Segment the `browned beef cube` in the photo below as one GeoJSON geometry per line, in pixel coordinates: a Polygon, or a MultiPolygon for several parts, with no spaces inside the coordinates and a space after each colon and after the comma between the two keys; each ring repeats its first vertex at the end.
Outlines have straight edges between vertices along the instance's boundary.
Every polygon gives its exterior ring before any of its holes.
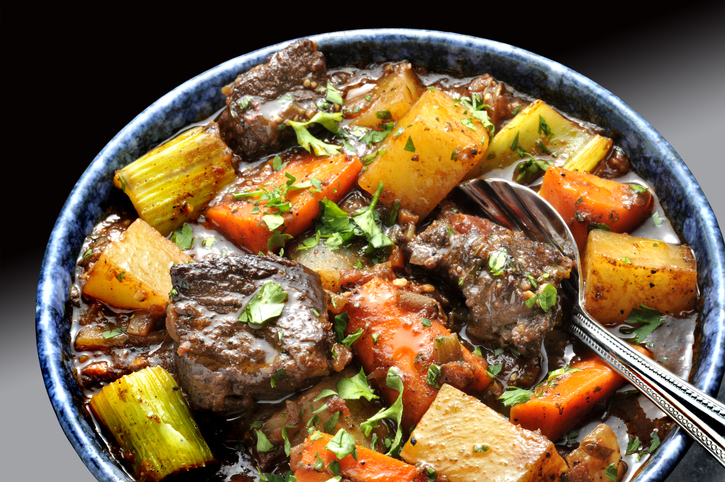
{"type": "Polygon", "coordinates": [[[452,285],[459,286],[472,314],[467,329],[470,334],[482,340],[495,341],[502,346],[512,346],[530,359],[539,355],[544,336],[553,326],[560,316],[560,302],[559,289],[561,280],[568,277],[574,263],[550,245],[530,240],[521,233],[516,233],[484,219],[459,213],[453,208],[443,209],[441,215],[405,247],[410,263],[421,266],[444,278],[452,285]]]}
{"type": "Polygon", "coordinates": [[[239,76],[235,81],[223,88],[227,106],[218,121],[222,138],[234,153],[246,161],[252,161],[261,154],[278,150],[292,143],[296,139],[292,128],[281,128],[286,120],[307,121],[317,111],[319,102],[324,101],[327,75],[325,56],[316,50],[316,43],[306,39],[295,42],[273,55],[264,63],[239,76]]]}
{"type": "Polygon", "coordinates": [[[325,293],[316,273],[294,262],[274,256],[238,255],[210,258],[200,262],[172,266],[171,273],[174,293],[167,309],[167,329],[178,345],[177,365],[180,383],[194,408],[224,414],[249,408],[258,399],[276,399],[310,384],[331,372],[331,346],[333,340],[327,316],[325,293]],[[239,321],[250,300],[269,282],[277,283],[287,294],[281,314],[258,324],[239,321]]]}

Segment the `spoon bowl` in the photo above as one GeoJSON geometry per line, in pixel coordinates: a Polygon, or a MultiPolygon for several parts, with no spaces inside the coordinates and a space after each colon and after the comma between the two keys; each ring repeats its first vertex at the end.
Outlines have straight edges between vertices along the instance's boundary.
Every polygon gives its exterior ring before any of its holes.
{"type": "Polygon", "coordinates": [[[583,298],[585,280],[579,271],[580,263],[579,251],[569,228],[557,211],[541,196],[529,188],[517,183],[501,179],[490,179],[478,178],[461,184],[453,190],[451,197],[463,211],[484,217],[513,231],[521,231],[530,239],[551,244],[576,262],[570,278],[561,283],[575,301],[571,317],[564,321],[566,328],[670,417],[725,467],[725,406],[679,377],[673,374],[604,328],[590,316],[584,307],[583,298]]]}

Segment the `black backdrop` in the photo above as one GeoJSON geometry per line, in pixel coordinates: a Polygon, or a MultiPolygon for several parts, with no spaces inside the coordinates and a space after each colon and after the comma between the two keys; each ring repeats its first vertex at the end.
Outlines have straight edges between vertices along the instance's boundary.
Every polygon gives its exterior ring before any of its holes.
{"type": "MultiPolygon", "coordinates": [[[[557,61],[585,75],[622,98],[664,135],[691,167],[722,223],[725,215],[725,197],[718,179],[725,171],[721,138],[725,127],[725,9],[716,2],[691,1],[685,5],[633,8],[634,2],[600,4],[540,2],[532,6],[516,4],[392,5],[273,3],[258,7],[237,3],[215,7],[214,2],[177,3],[163,9],[152,5],[107,4],[84,7],[48,6],[27,2],[0,10],[4,97],[2,150],[4,214],[0,254],[2,314],[0,318],[0,421],[0,472],[6,480],[93,480],[57,425],[40,377],[34,342],[34,295],[43,252],[57,215],[76,180],[102,147],[143,109],[186,80],[230,58],[273,43],[323,32],[362,28],[405,27],[458,32],[509,43],[557,61]]],[[[669,479],[724,480],[725,472],[695,446],[669,479]]]]}

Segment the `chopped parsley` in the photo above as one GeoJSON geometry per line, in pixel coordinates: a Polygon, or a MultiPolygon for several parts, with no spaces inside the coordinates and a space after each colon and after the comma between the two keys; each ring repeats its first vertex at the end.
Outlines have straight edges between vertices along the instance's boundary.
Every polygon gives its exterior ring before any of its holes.
{"type": "Polygon", "coordinates": [[[357,452],[354,437],[343,429],[340,429],[328,443],[325,448],[335,453],[338,460],[342,459],[350,454],[357,461],[357,452]]]}
{"type": "Polygon", "coordinates": [[[498,364],[489,365],[486,371],[488,376],[491,378],[495,378],[501,371],[504,365],[500,363],[498,364]]]}
{"type": "Polygon", "coordinates": [[[543,311],[548,312],[552,307],[556,305],[558,292],[554,285],[548,283],[543,286],[540,293],[528,299],[524,304],[529,308],[533,308],[538,303],[540,307],[543,311]]]}
{"type": "Polygon", "coordinates": [[[659,211],[655,211],[653,215],[652,214],[652,219],[655,226],[659,226],[665,222],[665,218],[660,215],[659,211]]]}
{"type": "Polygon", "coordinates": [[[380,182],[372,199],[369,205],[353,213],[352,220],[362,232],[365,237],[372,248],[377,249],[384,247],[390,246],[394,243],[384,233],[376,221],[376,217],[374,209],[383,190],[383,183],[380,182]]]}
{"type": "Polygon", "coordinates": [[[256,447],[258,452],[266,453],[275,449],[274,444],[272,444],[264,433],[260,430],[255,430],[257,437],[257,442],[256,447]]]}
{"type": "Polygon", "coordinates": [[[386,386],[399,392],[399,395],[395,402],[387,408],[382,409],[359,426],[365,435],[369,437],[373,429],[378,426],[378,422],[384,419],[392,419],[396,424],[397,428],[395,437],[390,443],[387,455],[397,455],[401,447],[402,433],[401,425],[403,409],[402,397],[404,388],[402,379],[399,370],[395,367],[390,367],[387,373],[386,380],[386,386]]]}
{"type": "Polygon", "coordinates": [[[507,407],[516,404],[520,403],[524,403],[530,400],[534,395],[532,391],[513,386],[507,387],[507,391],[502,394],[499,398],[503,403],[503,405],[507,407]]]}
{"type": "MultiPolygon", "coordinates": [[[[634,342],[638,344],[642,343],[646,337],[664,322],[663,315],[660,311],[640,304],[638,308],[633,308],[625,321],[628,325],[640,325],[630,331],[634,336],[634,342]]],[[[623,327],[620,331],[627,332],[631,330],[623,327]]]]}
{"type": "Polygon", "coordinates": [[[284,369],[280,369],[273,374],[270,380],[270,384],[272,388],[276,387],[277,380],[278,381],[286,377],[286,370],[284,369]]]}
{"type": "Polygon", "coordinates": [[[361,335],[362,335],[364,331],[361,327],[353,333],[345,337],[341,342],[342,344],[348,348],[350,348],[353,343],[358,340],[361,335]]]}
{"type": "Polygon", "coordinates": [[[426,384],[436,389],[440,389],[440,383],[439,383],[441,376],[441,367],[435,364],[431,364],[428,369],[426,379],[426,384]]]}
{"type": "Polygon", "coordinates": [[[282,313],[287,297],[287,292],[282,289],[281,285],[271,281],[264,284],[248,303],[239,317],[239,321],[245,323],[260,326],[267,320],[278,317],[282,313]]]}
{"type": "Polygon", "coordinates": [[[192,248],[194,242],[194,238],[192,228],[189,224],[186,223],[185,222],[181,228],[173,232],[170,239],[182,250],[187,250],[192,248]]]}
{"type": "Polygon", "coordinates": [[[341,94],[328,80],[326,91],[326,101],[335,104],[339,105],[343,105],[343,99],[341,94]]]}
{"type": "Polygon", "coordinates": [[[337,123],[342,121],[342,113],[328,113],[318,111],[309,121],[301,122],[287,120],[285,123],[293,128],[297,137],[298,144],[304,148],[309,152],[313,152],[318,156],[339,154],[340,150],[339,146],[323,142],[312,135],[307,128],[310,124],[317,123],[324,126],[328,130],[334,133],[339,132],[339,127],[337,123]]]}
{"type": "Polygon", "coordinates": [[[352,377],[346,378],[341,378],[336,385],[338,396],[346,400],[356,400],[362,398],[364,398],[369,401],[380,398],[370,389],[364,370],[361,368],[360,372],[352,377]]]}
{"type": "Polygon", "coordinates": [[[615,482],[617,481],[618,469],[618,464],[614,462],[612,462],[607,466],[605,475],[609,479],[615,482]]]}
{"type": "Polygon", "coordinates": [[[110,330],[107,330],[102,333],[102,335],[104,339],[108,339],[116,337],[125,333],[126,332],[126,328],[121,327],[117,327],[110,330]]]}
{"type": "Polygon", "coordinates": [[[408,138],[404,147],[404,150],[410,152],[415,152],[416,150],[414,143],[411,136],[408,136],[408,138]]]}
{"type": "Polygon", "coordinates": [[[334,331],[338,342],[342,342],[346,337],[345,332],[347,325],[349,321],[349,316],[347,312],[343,312],[335,316],[333,326],[334,331]]]}
{"type": "Polygon", "coordinates": [[[488,265],[492,275],[497,276],[502,275],[506,267],[508,259],[508,253],[505,248],[501,248],[490,255],[488,261],[488,265]]]}
{"type": "Polygon", "coordinates": [[[475,93],[469,98],[465,97],[461,98],[461,102],[465,107],[471,111],[471,115],[476,119],[478,119],[486,129],[488,129],[490,135],[493,135],[495,128],[491,121],[486,108],[491,108],[486,104],[482,103],[480,95],[475,93]]]}

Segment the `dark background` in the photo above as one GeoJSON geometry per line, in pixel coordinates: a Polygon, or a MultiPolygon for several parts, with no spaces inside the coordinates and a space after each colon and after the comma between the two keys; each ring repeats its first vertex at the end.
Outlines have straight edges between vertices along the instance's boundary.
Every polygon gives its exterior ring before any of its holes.
{"type": "MultiPolygon", "coordinates": [[[[103,146],[139,112],[184,81],[228,59],[276,42],[328,31],[362,28],[403,27],[459,32],[513,44],[569,66],[614,93],[650,122],[676,149],[700,183],[721,223],[725,222],[725,194],[721,177],[725,172],[725,3],[693,1],[659,5],[658,9],[633,9],[632,4],[538,2],[533,8],[520,4],[463,3],[447,6],[409,4],[395,12],[391,6],[379,2],[369,5],[297,2],[291,6],[269,1],[271,12],[239,2],[228,4],[178,2],[167,9],[105,3],[82,8],[64,6],[42,7],[34,2],[2,8],[0,16],[4,94],[2,156],[3,213],[0,259],[0,330],[0,479],[11,480],[93,481],[59,427],[42,382],[35,348],[34,313],[35,290],[44,249],[58,213],[77,179],[103,146]]],[[[725,481],[725,471],[697,446],[692,448],[668,480],[725,481]]],[[[718,398],[725,401],[725,389],[718,398]]]]}

